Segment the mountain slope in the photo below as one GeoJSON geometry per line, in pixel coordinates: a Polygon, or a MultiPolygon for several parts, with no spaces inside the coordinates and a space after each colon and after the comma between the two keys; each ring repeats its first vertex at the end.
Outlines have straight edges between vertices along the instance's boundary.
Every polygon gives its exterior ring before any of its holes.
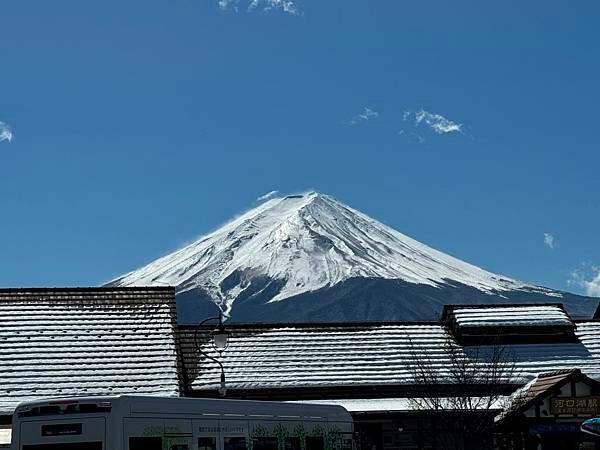
{"type": "Polygon", "coordinates": [[[162,285],[167,284],[177,286],[181,322],[192,322],[214,309],[213,301],[234,319],[245,321],[255,320],[274,321],[332,320],[435,319],[444,303],[478,303],[516,301],[546,301],[572,303],[573,312],[584,315],[596,305],[578,297],[527,284],[489,272],[433,249],[374,220],[326,195],[312,192],[269,200],[193,243],[144,267],[125,275],[110,284],[119,286],[162,285]]]}

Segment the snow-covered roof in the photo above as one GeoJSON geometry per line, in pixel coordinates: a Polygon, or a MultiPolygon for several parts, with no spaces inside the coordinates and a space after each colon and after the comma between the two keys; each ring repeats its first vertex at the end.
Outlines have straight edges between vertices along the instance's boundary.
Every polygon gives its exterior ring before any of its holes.
{"type": "Polygon", "coordinates": [[[41,398],[83,395],[103,395],[133,393],[152,395],[179,395],[178,364],[174,329],[175,309],[174,290],[163,288],[0,289],[0,414],[10,414],[19,402],[41,398]]]}
{"type": "MultiPolygon", "coordinates": [[[[405,364],[412,360],[411,345],[431,357],[431,363],[441,368],[446,364],[443,347],[449,335],[442,326],[430,324],[398,325],[360,325],[341,324],[335,325],[251,327],[233,328],[229,346],[220,359],[224,365],[229,389],[256,389],[286,387],[308,387],[405,383],[411,375],[405,364]]],[[[214,389],[218,384],[218,366],[207,359],[199,360],[192,341],[194,327],[181,327],[180,339],[185,367],[188,371],[192,389],[214,389]]],[[[202,349],[215,357],[219,357],[208,341],[202,349]]]]}
{"type": "MultiPolygon", "coordinates": [[[[294,402],[307,404],[330,405],[336,405],[344,407],[348,412],[403,412],[423,410],[423,406],[425,399],[421,398],[371,398],[357,399],[354,398],[350,399],[307,400],[299,400],[294,402]]],[[[492,409],[501,410],[509,396],[500,396],[495,400],[490,408],[486,399],[484,397],[480,403],[475,397],[473,402],[477,405],[481,405],[481,409],[492,409]]],[[[439,398],[440,402],[444,403],[448,399],[448,403],[452,403],[452,399],[439,398]]]]}
{"type": "MultiPolygon", "coordinates": [[[[254,390],[280,388],[405,385],[413,382],[413,374],[408,366],[415,361],[415,355],[422,355],[422,361],[442,373],[448,369],[450,359],[444,345],[454,338],[444,325],[431,323],[417,324],[390,323],[374,324],[348,324],[269,326],[238,326],[231,329],[230,345],[219,359],[224,364],[228,389],[254,390]]],[[[578,367],[590,376],[600,380],[600,321],[577,322],[576,334],[579,340],[572,343],[545,343],[509,346],[515,355],[518,374],[527,377],[560,368],[578,367]]],[[[193,327],[180,327],[180,340],[189,386],[192,390],[213,390],[219,386],[219,370],[217,364],[199,356],[193,345],[193,327]]],[[[203,345],[203,351],[214,357],[219,357],[207,340],[203,345]]]]}
{"type": "Polygon", "coordinates": [[[446,314],[448,320],[454,321],[458,327],[462,328],[471,327],[509,327],[524,326],[528,327],[549,326],[572,326],[573,322],[561,304],[529,305],[510,305],[504,306],[500,305],[478,306],[448,306],[446,314]]]}
{"type": "Polygon", "coordinates": [[[585,374],[600,381],[600,321],[587,321],[585,322],[577,322],[575,332],[577,342],[567,343],[543,342],[537,343],[514,345],[509,346],[515,357],[519,374],[524,377],[529,378],[535,377],[541,373],[578,368],[585,374]]]}

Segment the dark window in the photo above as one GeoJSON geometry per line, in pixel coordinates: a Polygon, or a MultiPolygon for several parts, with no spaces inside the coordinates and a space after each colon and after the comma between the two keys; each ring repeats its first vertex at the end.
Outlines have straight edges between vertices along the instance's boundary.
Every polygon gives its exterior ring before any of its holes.
{"type": "Polygon", "coordinates": [[[222,450],[246,450],[246,441],[245,437],[224,437],[224,449],[222,450]]]}
{"type": "Polygon", "coordinates": [[[18,413],[19,417],[30,417],[44,415],[53,415],[76,414],[85,413],[108,412],[112,411],[110,406],[99,406],[95,404],[75,404],[73,405],[67,405],[66,408],[62,409],[58,406],[46,406],[36,407],[29,410],[18,413]]]}
{"type": "Polygon", "coordinates": [[[323,437],[319,436],[320,437],[308,436],[306,438],[306,450],[324,450],[324,442],[323,437]]]}
{"type": "Polygon", "coordinates": [[[278,439],[275,437],[258,437],[253,439],[253,450],[278,450],[278,439]]]}
{"type": "Polygon", "coordinates": [[[285,450],[301,450],[301,441],[299,437],[286,437],[285,440],[285,450]]]}
{"type": "Polygon", "coordinates": [[[102,442],[81,442],[79,443],[58,443],[48,444],[26,445],[22,445],[22,450],[103,450],[102,442]]]}
{"type": "Polygon", "coordinates": [[[216,450],[216,438],[212,437],[202,437],[198,438],[198,450],[216,450]]]}
{"type": "Polygon", "coordinates": [[[189,448],[188,444],[174,444],[170,446],[170,450],[189,450],[189,448]]]}
{"type": "Polygon", "coordinates": [[[129,450],[162,450],[162,437],[129,437],[129,450]]]}

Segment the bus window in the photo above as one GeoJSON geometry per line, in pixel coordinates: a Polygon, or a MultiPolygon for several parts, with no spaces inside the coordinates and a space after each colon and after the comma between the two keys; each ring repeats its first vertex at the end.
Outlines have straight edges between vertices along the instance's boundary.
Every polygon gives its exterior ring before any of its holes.
{"type": "Polygon", "coordinates": [[[162,450],[162,437],[129,437],[129,450],[162,450]]]}
{"type": "Polygon", "coordinates": [[[275,437],[257,437],[253,439],[253,450],[278,450],[278,439],[275,437]]]}
{"type": "Polygon", "coordinates": [[[301,441],[299,437],[286,437],[285,440],[285,450],[301,450],[301,441]]]}
{"type": "Polygon", "coordinates": [[[246,450],[246,441],[245,437],[224,437],[224,446],[223,450],[246,450]]]}
{"type": "Polygon", "coordinates": [[[175,444],[170,446],[169,450],[189,450],[189,448],[188,444],[175,444]]]}
{"type": "Polygon", "coordinates": [[[27,445],[23,445],[22,448],[24,450],[102,450],[102,442],[82,442],[80,443],[59,443],[47,444],[27,445]]]}
{"type": "Polygon", "coordinates": [[[199,437],[198,440],[198,450],[216,450],[216,438],[212,437],[199,437]]]}
{"type": "Polygon", "coordinates": [[[306,439],[306,450],[324,450],[324,441],[322,436],[314,437],[316,436],[308,436],[304,439],[306,439]]]}

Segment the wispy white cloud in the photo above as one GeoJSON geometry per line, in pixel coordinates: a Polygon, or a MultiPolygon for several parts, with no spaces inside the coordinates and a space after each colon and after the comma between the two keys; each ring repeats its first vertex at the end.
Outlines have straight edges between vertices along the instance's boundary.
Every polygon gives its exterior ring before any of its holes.
{"type": "Polygon", "coordinates": [[[426,141],[425,137],[421,136],[420,134],[409,131],[402,129],[400,129],[397,133],[398,136],[403,136],[403,138],[409,142],[413,142],[411,143],[417,142],[420,144],[424,144],[426,141]]]}
{"type": "Polygon", "coordinates": [[[554,236],[550,233],[544,233],[544,244],[551,249],[554,249],[555,247],[555,240],[554,236]]]}
{"type": "Polygon", "coordinates": [[[272,198],[276,196],[279,192],[278,190],[274,190],[258,197],[257,200],[258,201],[264,201],[272,198]]]}
{"type": "Polygon", "coordinates": [[[11,129],[9,125],[5,123],[0,121],[0,142],[7,141],[7,142],[11,142],[13,138],[13,134],[11,129]]]}
{"type": "MultiPolygon", "coordinates": [[[[463,124],[458,123],[438,114],[431,113],[423,109],[421,109],[415,112],[408,110],[404,110],[402,114],[402,122],[412,122],[412,128],[424,128],[436,134],[443,135],[453,133],[458,133],[463,134],[463,124]]],[[[409,132],[404,128],[397,134],[401,135],[407,133],[406,135],[415,137],[418,142],[422,144],[426,141],[425,137],[420,134],[409,132]]]]}
{"type": "Polygon", "coordinates": [[[580,268],[571,272],[570,277],[567,283],[572,286],[576,286],[583,289],[587,296],[600,297],[600,266],[597,266],[589,264],[582,264],[580,268]]]}
{"type": "Polygon", "coordinates": [[[300,9],[296,0],[219,0],[218,4],[221,9],[231,9],[237,12],[244,9],[247,11],[260,11],[264,12],[279,11],[289,14],[298,16],[302,14],[300,9]]]}
{"type": "Polygon", "coordinates": [[[254,10],[258,9],[266,12],[274,10],[279,10],[289,14],[296,15],[302,15],[295,1],[289,0],[252,0],[249,6],[248,10],[254,10]]]}
{"type": "Polygon", "coordinates": [[[444,134],[448,133],[461,132],[462,125],[447,118],[439,114],[434,114],[422,109],[415,113],[415,126],[418,126],[424,123],[437,134],[444,134]]]}
{"type": "Polygon", "coordinates": [[[364,107],[363,112],[353,117],[349,123],[352,125],[354,125],[364,121],[368,121],[372,119],[375,119],[379,117],[379,113],[367,107],[364,107]]]}

